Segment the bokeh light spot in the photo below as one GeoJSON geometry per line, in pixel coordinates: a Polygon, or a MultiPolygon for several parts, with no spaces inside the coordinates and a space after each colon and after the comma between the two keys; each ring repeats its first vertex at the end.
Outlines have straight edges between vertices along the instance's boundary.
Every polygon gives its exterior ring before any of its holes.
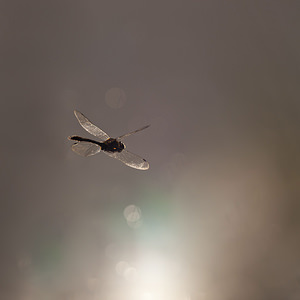
{"type": "Polygon", "coordinates": [[[116,266],[116,270],[117,274],[125,278],[126,280],[131,281],[136,281],[138,277],[138,273],[135,267],[131,266],[128,262],[124,261],[119,261],[116,266]]]}
{"type": "Polygon", "coordinates": [[[141,210],[138,206],[134,205],[130,205],[125,208],[123,213],[129,227],[134,228],[134,229],[140,227],[142,224],[142,215],[141,210]]]}
{"type": "Polygon", "coordinates": [[[126,101],[126,96],[125,91],[119,88],[115,87],[108,90],[105,95],[105,99],[106,103],[109,107],[114,109],[118,109],[123,107],[126,101]]]}
{"type": "Polygon", "coordinates": [[[130,268],[130,265],[125,261],[119,261],[116,265],[116,271],[118,275],[123,276],[124,276],[125,273],[128,268],[130,268]]]}
{"type": "Polygon", "coordinates": [[[134,205],[128,205],[124,210],[124,216],[128,222],[134,222],[138,221],[141,217],[141,209],[138,207],[134,205]]]}

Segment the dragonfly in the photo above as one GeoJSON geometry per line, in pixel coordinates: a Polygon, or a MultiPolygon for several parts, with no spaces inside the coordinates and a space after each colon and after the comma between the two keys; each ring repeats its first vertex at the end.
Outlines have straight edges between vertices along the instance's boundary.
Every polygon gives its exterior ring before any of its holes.
{"type": "Polygon", "coordinates": [[[128,166],[137,169],[141,170],[145,170],[149,169],[149,163],[144,159],[137,155],[132,153],[125,149],[126,147],[124,143],[123,144],[123,139],[128,137],[149,127],[150,125],[145,126],[136,130],[120,136],[116,138],[112,138],[102,130],[91,122],[91,121],[80,112],[74,109],[75,118],[76,117],[80,125],[88,132],[96,137],[99,141],[74,135],[68,137],[69,140],[76,141],[72,146],[72,150],[77,154],[86,157],[94,155],[101,151],[109,156],[119,160],[128,166]]]}

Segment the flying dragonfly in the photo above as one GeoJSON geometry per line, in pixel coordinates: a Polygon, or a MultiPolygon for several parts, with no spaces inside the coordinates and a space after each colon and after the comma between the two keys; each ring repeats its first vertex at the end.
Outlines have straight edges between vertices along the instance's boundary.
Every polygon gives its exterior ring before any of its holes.
{"type": "Polygon", "coordinates": [[[145,129],[149,127],[150,125],[145,126],[132,132],[122,135],[116,138],[112,138],[86,118],[83,114],[76,110],[73,111],[80,125],[88,132],[93,135],[97,137],[99,141],[81,137],[76,135],[69,136],[68,139],[72,140],[77,142],[72,145],[72,150],[77,154],[86,157],[94,155],[98,153],[102,150],[106,154],[111,157],[115,158],[121,161],[128,166],[137,169],[141,170],[145,170],[149,169],[149,164],[146,160],[142,158],[137,155],[125,150],[126,146],[122,141],[125,138],[129,136],[145,129]]]}

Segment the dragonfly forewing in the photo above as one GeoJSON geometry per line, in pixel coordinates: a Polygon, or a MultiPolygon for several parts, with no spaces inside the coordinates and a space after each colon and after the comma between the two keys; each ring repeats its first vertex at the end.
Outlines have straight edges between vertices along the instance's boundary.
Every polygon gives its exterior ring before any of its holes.
{"type": "Polygon", "coordinates": [[[99,138],[100,141],[104,141],[110,138],[106,133],[95,125],[83,115],[83,114],[76,110],[74,110],[74,113],[77,119],[80,124],[86,131],[95,136],[99,138]]]}

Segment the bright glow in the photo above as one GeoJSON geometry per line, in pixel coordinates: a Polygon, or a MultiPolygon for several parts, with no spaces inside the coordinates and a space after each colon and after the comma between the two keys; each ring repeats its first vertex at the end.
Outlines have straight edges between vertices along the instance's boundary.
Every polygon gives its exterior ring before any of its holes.
{"type": "Polygon", "coordinates": [[[141,299],[145,300],[143,299],[147,300],[151,300],[154,299],[152,294],[148,292],[144,292],[146,293],[143,293],[142,297],[144,297],[141,299]]]}
{"type": "Polygon", "coordinates": [[[129,290],[127,295],[123,295],[123,300],[191,300],[190,296],[184,289],[184,282],[182,282],[179,262],[170,259],[166,256],[162,256],[157,252],[146,252],[141,252],[137,261],[119,261],[116,265],[116,273],[123,278],[125,283],[127,282],[129,290]]]}
{"type": "Polygon", "coordinates": [[[141,279],[146,283],[162,283],[165,279],[166,281],[166,266],[160,261],[154,260],[150,260],[142,263],[139,268],[141,276],[141,279]]]}

